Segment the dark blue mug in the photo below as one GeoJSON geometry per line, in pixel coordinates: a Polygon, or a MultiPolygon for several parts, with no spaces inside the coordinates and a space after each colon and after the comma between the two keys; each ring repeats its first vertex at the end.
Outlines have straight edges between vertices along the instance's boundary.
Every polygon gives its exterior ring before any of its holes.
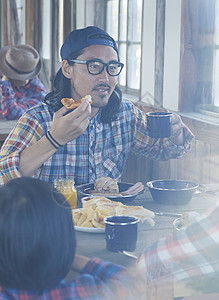
{"type": "Polygon", "coordinates": [[[173,114],[169,112],[150,112],[146,114],[147,116],[147,121],[148,135],[153,138],[165,138],[170,137],[171,133],[171,119],[173,114]]]}
{"type": "Polygon", "coordinates": [[[139,219],[135,217],[125,216],[109,216],[104,219],[105,225],[105,233],[106,247],[107,249],[115,252],[122,251],[134,251],[136,247],[138,225],[139,219]]]}

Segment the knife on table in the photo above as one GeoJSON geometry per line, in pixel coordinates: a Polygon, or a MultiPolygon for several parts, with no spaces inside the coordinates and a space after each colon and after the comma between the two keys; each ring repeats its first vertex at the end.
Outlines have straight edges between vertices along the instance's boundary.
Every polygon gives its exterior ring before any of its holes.
{"type": "Polygon", "coordinates": [[[136,259],[138,258],[138,255],[133,252],[125,251],[120,251],[120,253],[125,255],[131,258],[136,259]]]}
{"type": "Polygon", "coordinates": [[[180,217],[183,215],[178,213],[173,213],[159,212],[154,212],[155,215],[161,216],[176,217],[180,217]]]}

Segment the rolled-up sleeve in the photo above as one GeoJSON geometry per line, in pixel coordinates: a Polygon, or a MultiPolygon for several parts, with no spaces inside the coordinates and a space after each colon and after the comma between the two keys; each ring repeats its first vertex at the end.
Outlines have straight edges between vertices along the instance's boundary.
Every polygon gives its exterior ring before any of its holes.
{"type": "Polygon", "coordinates": [[[36,118],[32,115],[25,113],[19,120],[14,128],[8,136],[3,145],[0,154],[0,166],[1,174],[3,182],[6,182],[14,178],[21,176],[19,169],[20,153],[26,148],[32,145],[38,141],[43,135],[43,129],[36,118]]]}

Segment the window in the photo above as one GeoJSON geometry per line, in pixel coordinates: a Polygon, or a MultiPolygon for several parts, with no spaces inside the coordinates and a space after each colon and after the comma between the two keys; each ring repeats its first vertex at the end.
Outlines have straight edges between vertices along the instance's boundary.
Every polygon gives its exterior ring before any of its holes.
{"type": "Polygon", "coordinates": [[[107,0],[107,24],[106,29],[109,34],[113,36],[116,41],[117,42],[120,56],[120,60],[125,64],[125,66],[119,78],[119,83],[122,88],[126,91],[138,92],[140,88],[141,59],[141,46],[142,24],[142,12],[143,0],[107,0]]]}
{"type": "Polygon", "coordinates": [[[122,89],[126,94],[139,96],[144,101],[149,104],[159,103],[166,108],[184,112],[198,111],[202,113],[207,110],[219,111],[219,0],[183,0],[181,6],[174,0],[165,1],[159,0],[106,0],[107,6],[107,14],[106,29],[115,39],[118,45],[121,60],[125,66],[119,78],[119,83],[122,89]]]}
{"type": "Polygon", "coordinates": [[[212,115],[219,112],[219,45],[219,24],[218,20],[219,14],[219,0],[213,0],[193,1],[185,0],[183,8],[184,18],[182,26],[183,26],[183,42],[184,50],[182,62],[184,69],[182,80],[181,111],[192,111],[204,113],[214,112],[212,115]]]}
{"type": "Polygon", "coordinates": [[[215,27],[216,31],[215,36],[215,52],[214,69],[214,87],[213,91],[214,99],[214,105],[217,107],[219,107],[219,1],[217,1],[217,3],[215,11],[215,18],[216,22],[215,27]]]}

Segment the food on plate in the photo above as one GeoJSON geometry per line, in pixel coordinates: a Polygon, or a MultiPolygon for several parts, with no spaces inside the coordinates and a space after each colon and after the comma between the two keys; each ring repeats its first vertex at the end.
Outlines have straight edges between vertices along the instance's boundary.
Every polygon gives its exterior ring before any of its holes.
{"type": "Polygon", "coordinates": [[[132,186],[128,188],[128,190],[122,192],[122,194],[123,196],[128,195],[132,195],[137,194],[144,191],[145,189],[145,187],[142,182],[138,182],[136,183],[132,186]]]}
{"type": "Polygon", "coordinates": [[[180,226],[183,227],[187,226],[196,221],[200,218],[200,214],[198,212],[192,211],[190,212],[186,212],[181,215],[180,220],[180,226]]]}
{"type": "Polygon", "coordinates": [[[149,223],[152,227],[154,224],[154,212],[151,211],[140,206],[129,206],[125,205],[120,202],[111,201],[105,197],[94,197],[84,203],[84,207],[81,209],[77,209],[72,211],[74,224],[76,226],[84,227],[103,228],[105,227],[104,220],[105,217],[115,215],[119,215],[134,216],[140,219],[142,223],[145,221],[149,223]]]}
{"type": "Polygon", "coordinates": [[[89,99],[89,103],[91,104],[92,102],[91,97],[90,95],[86,95],[86,96],[81,99],[82,100],[76,101],[72,98],[63,98],[61,99],[61,103],[68,109],[73,109],[77,107],[87,98],[89,99]]]}
{"type": "Polygon", "coordinates": [[[186,212],[181,215],[181,217],[176,219],[173,223],[174,227],[178,230],[184,229],[189,225],[196,221],[199,221],[201,219],[201,215],[197,212],[193,211],[189,212],[186,212]]]}
{"type": "Polygon", "coordinates": [[[130,185],[130,186],[127,190],[123,191],[119,191],[119,185],[116,179],[113,179],[109,177],[104,177],[104,176],[96,179],[94,183],[94,190],[88,190],[87,193],[88,193],[95,196],[103,196],[111,198],[114,197],[132,196],[144,191],[145,187],[141,182],[138,182],[133,185],[130,185]]]}
{"type": "Polygon", "coordinates": [[[116,179],[113,179],[109,177],[98,177],[94,183],[94,186],[95,192],[99,193],[116,194],[114,193],[118,194],[119,193],[119,189],[118,184],[116,179]]]}

